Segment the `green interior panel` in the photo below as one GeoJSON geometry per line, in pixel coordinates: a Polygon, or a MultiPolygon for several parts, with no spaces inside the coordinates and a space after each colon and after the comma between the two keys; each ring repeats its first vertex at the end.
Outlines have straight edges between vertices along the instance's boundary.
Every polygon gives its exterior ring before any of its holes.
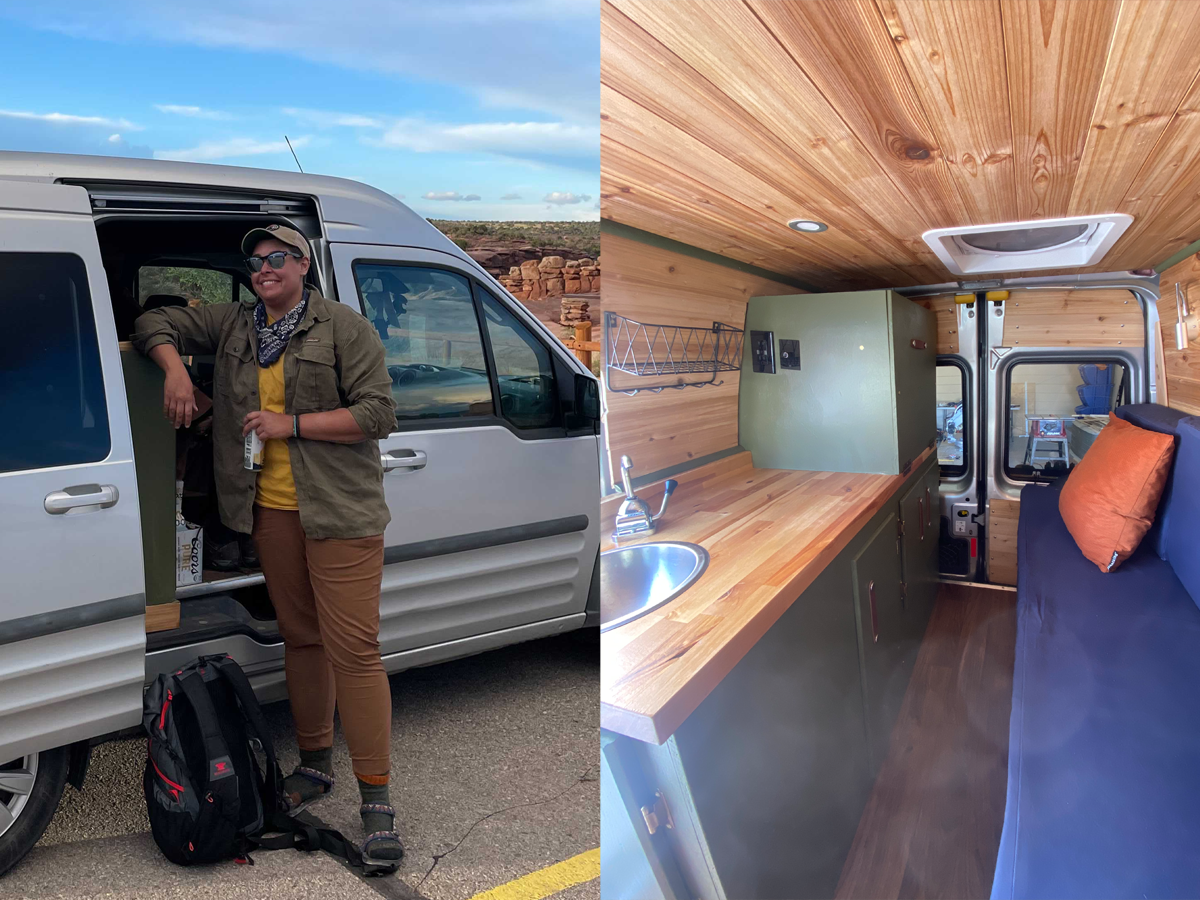
{"type": "MultiPolygon", "coordinates": [[[[753,297],[748,304],[739,400],[739,437],[741,445],[752,452],[755,467],[893,474],[900,472],[896,434],[889,313],[890,292],[881,290],[846,293],[753,297]],[[753,373],[751,330],[773,331],[776,374],[753,373]],[[799,340],[800,370],[787,369],[780,366],[779,340],[799,340]]],[[[932,416],[935,402],[931,383],[928,402],[932,416]]]]}
{"type": "Polygon", "coordinates": [[[156,364],[133,349],[122,347],[121,356],[132,430],[142,532],[147,605],[175,601],[175,479],[176,439],[175,430],[163,415],[164,375],[156,364]]]}

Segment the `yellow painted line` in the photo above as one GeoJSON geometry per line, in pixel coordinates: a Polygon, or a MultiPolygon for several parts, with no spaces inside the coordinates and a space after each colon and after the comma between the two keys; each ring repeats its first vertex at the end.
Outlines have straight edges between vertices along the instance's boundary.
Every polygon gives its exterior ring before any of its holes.
{"type": "Polygon", "coordinates": [[[475,895],[470,900],[541,900],[570,887],[596,879],[600,876],[600,848],[595,848],[563,861],[552,865],[475,895]]]}

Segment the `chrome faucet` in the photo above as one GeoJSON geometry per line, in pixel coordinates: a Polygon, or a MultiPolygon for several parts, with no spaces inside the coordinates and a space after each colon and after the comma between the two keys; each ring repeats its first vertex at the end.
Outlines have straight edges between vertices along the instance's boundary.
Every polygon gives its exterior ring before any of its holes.
{"type": "Polygon", "coordinates": [[[665,480],[662,504],[657,514],[651,514],[648,504],[635,495],[630,478],[632,463],[628,455],[622,455],[621,460],[622,479],[625,493],[625,500],[621,503],[615,519],[614,540],[639,534],[652,534],[656,529],[655,523],[665,512],[670,496],[678,485],[677,481],[671,479],[665,480]]]}

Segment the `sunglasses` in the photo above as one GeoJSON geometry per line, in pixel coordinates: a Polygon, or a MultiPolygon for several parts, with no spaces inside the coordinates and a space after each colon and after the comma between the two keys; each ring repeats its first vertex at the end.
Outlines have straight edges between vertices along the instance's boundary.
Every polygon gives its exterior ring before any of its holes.
{"type": "Polygon", "coordinates": [[[279,270],[284,266],[288,256],[292,256],[298,259],[302,258],[301,253],[285,251],[276,251],[264,256],[252,256],[245,259],[246,268],[252,273],[259,273],[265,264],[269,264],[272,269],[279,270]]]}

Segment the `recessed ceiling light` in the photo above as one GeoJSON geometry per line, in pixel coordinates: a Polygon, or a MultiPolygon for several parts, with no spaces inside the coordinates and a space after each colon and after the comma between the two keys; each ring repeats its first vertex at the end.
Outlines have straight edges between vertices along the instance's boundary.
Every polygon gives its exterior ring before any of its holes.
{"type": "Polygon", "coordinates": [[[799,219],[794,219],[787,223],[789,228],[799,232],[804,232],[813,233],[826,231],[828,226],[824,223],[818,222],[813,220],[799,219]]]}

